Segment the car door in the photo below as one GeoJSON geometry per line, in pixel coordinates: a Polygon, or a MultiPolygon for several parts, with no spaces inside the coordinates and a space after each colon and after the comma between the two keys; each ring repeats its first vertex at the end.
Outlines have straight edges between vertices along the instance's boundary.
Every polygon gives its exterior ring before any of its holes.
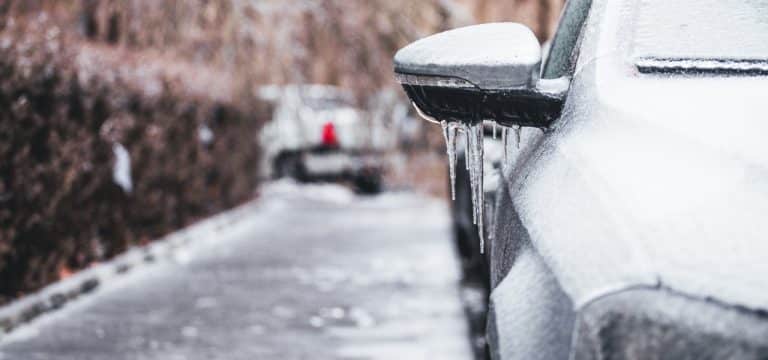
{"type": "MultiPolygon", "coordinates": [[[[563,77],[572,78],[580,52],[579,46],[583,26],[588,16],[592,0],[569,0],[565,7],[556,32],[552,40],[548,54],[542,67],[541,77],[545,79],[555,79],[563,77]]],[[[520,169],[529,155],[537,148],[545,134],[542,130],[534,128],[523,128],[518,131],[507,150],[506,162],[502,169],[506,185],[501,187],[508,188],[510,184],[515,182],[520,173],[520,169]]],[[[492,286],[496,285],[505,274],[505,266],[496,266],[492,275],[492,286]]],[[[495,259],[491,251],[491,263],[504,263],[504,259],[495,259]]],[[[507,200],[503,199],[498,201],[497,206],[508,206],[507,200]]]]}
{"type": "MultiPolygon", "coordinates": [[[[504,183],[498,190],[493,230],[488,249],[492,290],[488,320],[488,337],[492,359],[566,359],[570,354],[570,344],[575,316],[572,303],[561,287],[541,254],[535,248],[512,199],[517,184],[524,182],[530,171],[525,169],[527,160],[540,150],[549,134],[537,128],[522,128],[516,132],[503,167],[504,183]]],[[[567,3],[551,45],[549,54],[542,68],[541,77],[545,79],[573,78],[576,62],[580,54],[580,36],[592,4],[592,0],[572,0],[567,3]]]]}

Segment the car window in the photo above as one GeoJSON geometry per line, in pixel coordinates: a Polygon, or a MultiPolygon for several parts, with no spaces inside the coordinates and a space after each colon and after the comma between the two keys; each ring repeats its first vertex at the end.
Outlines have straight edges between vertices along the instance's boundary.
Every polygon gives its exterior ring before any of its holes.
{"type": "Polygon", "coordinates": [[[550,48],[549,53],[542,71],[542,78],[551,79],[557,78],[571,74],[577,55],[574,49],[576,47],[581,29],[588,15],[592,0],[569,0],[566,5],[550,48]]]}

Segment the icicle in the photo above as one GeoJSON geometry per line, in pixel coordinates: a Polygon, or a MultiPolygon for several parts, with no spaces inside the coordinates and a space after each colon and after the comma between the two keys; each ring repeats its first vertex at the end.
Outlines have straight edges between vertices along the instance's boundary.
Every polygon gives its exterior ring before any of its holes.
{"type": "MultiPolygon", "coordinates": [[[[493,242],[495,240],[495,236],[497,228],[496,215],[496,211],[495,204],[490,204],[490,205],[488,209],[490,214],[487,215],[490,220],[490,224],[491,228],[489,232],[489,240],[493,242]]],[[[498,175],[501,176],[501,174],[498,175]]]]}
{"type": "Polygon", "coordinates": [[[516,148],[519,149],[520,149],[521,137],[521,133],[522,127],[518,125],[517,124],[514,128],[516,136],[516,148]]]}
{"type": "Polygon", "coordinates": [[[475,207],[480,243],[481,254],[484,252],[484,210],[485,206],[484,199],[484,190],[483,186],[484,174],[484,140],[483,127],[482,123],[473,125],[472,130],[472,134],[474,139],[473,156],[474,179],[476,183],[475,187],[476,193],[476,202],[475,207]]]}
{"type": "Polygon", "coordinates": [[[474,206],[476,202],[476,192],[475,171],[474,173],[475,167],[471,165],[473,165],[474,157],[473,147],[474,141],[474,136],[472,136],[472,127],[468,125],[463,125],[462,129],[465,135],[465,140],[466,144],[465,151],[465,162],[468,173],[469,171],[470,187],[470,191],[471,201],[473,205],[472,217],[473,219],[473,224],[477,224],[477,213],[474,206]]]}
{"type": "Polygon", "coordinates": [[[469,153],[470,145],[470,136],[469,127],[465,125],[461,127],[463,132],[464,132],[465,138],[465,166],[467,171],[470,171],[470,164],[468,160],[466,160],[469,153]]]}
{"type": "Polygon", "coordinates": [[[503,160],[505,165],[506,165],[508,158],[508,154],[507,156],[508,150],[508,135],[509,129],[505,126],[502,130],[502,136],[503,156],[503,160]]]}
{"type": "Polygon", "coordinates": [[[447,121],[445,120],[441,120],[440,123],[442,129],[442,133],[447,147],[448,141],[448,129],[449,125],[447,121]]]}
{"type": "Polygon", "coordinates": [[[448,151],[449,169],[451,185],[451,192],[452,200],[455,200],[456,194],[455,190],[456,172],[456,145],[457,127],[452,124],[448,130],[448,151]]]}
{"type": "Polygon", "coordinates": [[[441,125],[443,129],[443,134],[446,144],[446,152],[448,156],[449,166],[450,179],[451,183],[451,196],[452,200],[455,200],[455,181],[456,177],[455,175],[456,153],[456,134],[457,130],[456,125],[448,123],[446,120],[441,121],[441,125]]]}
{"type": "MultiPolygon", "coordinates": [[[[484,209],[485,211],[483,180],[484,174],[484,143],[483,122],[477,122],[472,125],[468,125],[441,121],[444,139],[446,142],[446,151],[448,155],[452,190],[452,199],[455,199],[455,174],[456,152],[456,138],[460,129],[464,133],[466,149],[465,154],[465,160],[466,168],[469,173],[471,188],[470,192],[473,206],[473,223],[477,225],[479,234],[480,244],[480,252],[484,253],[485,240],[484,237],[484,209]]],[[[508,138],[508,128],[502,128],[502,135],[505,148],[505,163],[508,138]]],[[[496,124],[494,124],[494,138],[496,131],[496,124]]]]}
{"type": "Polygon", "coordinates": [[[469,139],[469,145],[467,153],[467,158],[470,165],[470,180],[472,187],[473,217],[478,228],[481,252],[484,252],[484,225],[483,214],[485,205],[484,202],[483,176],[484,165],[483,163],[484,151],[483,146],[484,136],[482,123],[476,123],[467,128],[467,135],[469,139]]]}

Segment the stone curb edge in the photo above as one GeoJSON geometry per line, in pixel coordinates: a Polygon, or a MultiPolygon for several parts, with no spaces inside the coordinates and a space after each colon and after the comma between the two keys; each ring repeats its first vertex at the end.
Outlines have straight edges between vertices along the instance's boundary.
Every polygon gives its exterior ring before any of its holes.
{"type": "Polygon", "coordinates": [[[120,255],[108,261],[80,271],[65,279],[60,280],[37,291],[24,296],[0,308],[0,341],[12,331],[42,315],[61,308],[70,302],[90,293],[113,278],[118,277],[139,266],[151,264],[159,260],[172,259],[176,250],[189,245],[204,234],[213,234],[242,220],[248,212],[257,206],[257,200],[252,200],[237,207],[199,221],[187,227],[167,235],[145,246],[132,248],[120,255]]]}

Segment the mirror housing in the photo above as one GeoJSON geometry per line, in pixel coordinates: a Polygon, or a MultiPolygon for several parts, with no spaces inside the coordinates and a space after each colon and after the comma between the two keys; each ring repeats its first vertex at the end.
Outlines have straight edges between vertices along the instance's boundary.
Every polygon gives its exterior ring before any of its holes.
{"type": "Polygon", "coordinates": [[[398,51],[394,59],[396,77],[421,115],[431,121],[441,120],[474,123],[485,120],[494,120],[501,125],[512,126],[528,126],[546,128],[560,115],[563,99],[569,84],[568,79],[540,80],[541,50],[538,41],[530,29],[518,23],[493,23],[465,27],[433,35],[415,42],[398,51]]]}

